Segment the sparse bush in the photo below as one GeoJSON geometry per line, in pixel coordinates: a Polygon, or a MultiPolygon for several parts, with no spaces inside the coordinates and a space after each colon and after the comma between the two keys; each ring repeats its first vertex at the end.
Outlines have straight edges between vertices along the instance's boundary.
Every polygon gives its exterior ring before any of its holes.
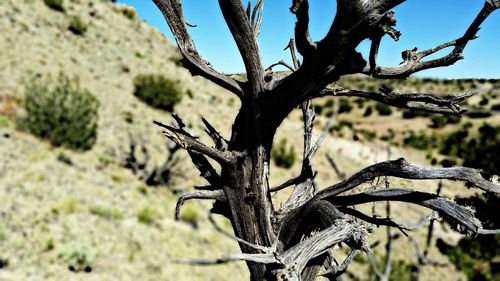
{"type": "Polygon", "coordinates": [[[181,220],[190,224],[195,228],[196,228],[198,223],[199,217],[198,209],[190,205],[187,205],[187,206],[183,208],[181,214],[180,213],[180,218],[181,220]]]}
{"type": "MultiPolygon", "coordinates": [[[[418,117],[427,117],[431,116],[431,114],[427,112],[415,110],[410,109],[406,109],[403,111],[403,115],[402,115],[404,119],[412,119],[418,117]]],[[[443,80],[446,81],[448,80],[443,80]]]]}
{"type": "Polygon", "coordinates": [[[137,14],[135,9],[132,7],[125,5],[117,5],[116,7],[116,11],[117,11],[123,15],[127,18],[131,20],[135,20],[137,18],[137,14]]]}
{"type": "Polygon", "coordinates": [[[361,129],[357,131],[357,132],[362,135],[364,140],[371,141],[372,141],[377,137],[376,132],[366,130],[362,129],[361,129]]]}
{"type": "Polygon", "coordinates": [[[330,132],[337,131],[335,132],[340,132],[344,126],[350,129],[353,129],[353,123],[349,121],[345,120],[340,120],[338,123],[331,128],[330,132]]]}
{"type": "Polygon", "coordinates": [[[0,115],[0,128],[4,128],[9,127],[10,122],[8,118],[5,116],[0,115]]]}
{"type": "Polygon", "coordinates": [[[500,111],[500,104],[496,104],[496,105],[491,106],[491,110],[496,111],[500,111]]]}
{"type": "Polygon", "coordinates": [[[347,99],[340,99],[340,103],[338,111],[339,115],[341,113],[347,113],[351,112],[352,108],[352,107],[347,99]]]}
{"type": "Polygon", "coordinates": [[[484,105],[488,105],[489,101],[490,100],[486,97],[483,97],[479,103],[479,105],[486,106],[484,105]]]}
{"type": "Polygon", "coordinates": [[[50,8],[57,11],[62,12],[66,11],[65,10],[63,0],[44,0],[45,5],[50,8]]]}
{"type": "Polygon", "coordinates": [[[165,77],[162,75],[149,74],[145,75],[139,75],[134,78],[134,95],[151,106],[168,111],[172,111],[175,104],[181,101],[182,95],[182,91],[180,85],[176,82],[165,77]]]}
{"type": "Polygon", "coordinates": [[[97,133],[98,112],[99,102],[90,92],[80,87],[78,80],[72,80],[61,73],[56,81],[54,86],[50,85],[54,82],[49,78],[44,81],[35,80],[31,84],[27,86],[24,99],[24,107],[26,111],[26,117],[18,119],[18,127],[27,131],[39,137],[47,139],[54,145],[59,146],[63,146],[74,149],[85,150],[90,149],[96,141],[97,133]]]}
{"type": "Polygon", "coordinates": [[[106,207],[101,205],[94,205],[89,208],[89,212],[94,215],[96,215],[107,219],[120,220],[123,218],[123,213],[116,209],[110,207],[106,207]]]}
{"type": "Polygon", "coordinates": [[[85,35],[83,34],[87,31],[88,27],[87,23],[83,22],[79,17],[75,16],[70,19],[70,20],[68,28],[73,34],[78,35],[85,35]]]}
{"type": "Polygon", "coordinates": [[[88,273],[92,271],[93,263],[92,259],[90,257],[88,250],[84,247],[80,245],[65,245],[60,251],[58,256],[67,264],[70,271],[77,272],[86,272],[88,273]]]}
{"type": "Polygon", "coordinates": [[[354,100],[354,102],[358,105],[356,106],[360,109],[363,108],[365,103],[365,99],[359,98],[357,99],[354,100]]]}
{"type": "MultiPolygon", "coordinates": [[[[500,272],[498,269],[498,258],[500,254],[500,233],[493,235],[481,235],[474,239],[464,238],[459,241],[458,245],[449,245],[439,238],[436,244],[441,253],[446,254],[451,263],[459,270],[463,272],[467,275],[468,280],[478,281],[483,280],[500,280],[500,272]]],[[[496,216],[500,210],[500,196],[490,193],[484,193],[484,195],[478,195],[468,198],[457,198],[456,201],[462,204],[473,207],[476,212],[477,217],[482,220],[487,228],[492,229],[497,229],[500,225],[500,221],[499,216],[496,216]]]]}
{"type": "Polygon", "coordinates": [[[325,102],[324,107],[328,108],[332,108],[334,105],[334,101],[333,99],[329,99],[325,102]]]}
{"type": "Polygon", "coordinates": [[[417,135],[412,131],[408,137],[404,138],[404,144],[412,147],[418,149],[425,150],[430,149],[436,147],[438,140],[438,139],[435,135],[428,136],[423,133],[421,133],[417,135]]]}
{"type": "Polygon", "coordinates": [[[271,154],[272,154],[272,158],[273,158],[276,165],[280,167],[288,168],[292,167],[297,157],[293,145],[289,148],[288,148],[286,139],[282,139],[277,146],[273,147],[271,154]]]}
{"type": "Polygon", "coordinates": [[[147,224],[151,224],[154,222],[154,218],[156,214],[154,210],[154,209],[146,207],[145,207],[140,210],[139,211],[138,216],[138,220],[140,223],[147,224]]]}
{"type": "Polygon", "coordinates": [[[392,111],[391,107],[385,104],[381,103],[377,103],[375,106],[375,108],[379,115],[384,116],[388,116],[392,114],[392,111]]]}
{"type": "Polygon", "coordinates": [[[371,106],[368,106],[363,114],[363,117],[367,117],[371,115],[373,111],[371,106]]]}
{"type": "Polygon", "coordinates": [[[45,251],[51,251],[55,248],[55,244],[53,239],[51,238],[49,238],[46,243],[45,247],[45,251]]]}
{"type": "Polygon", "coordinates": [[[313,109],[316,115],[321,115],[323,110],[323,106],[319,105],[315,105],[314,104],[313,109]]]}
{"type": "Polygon", "coordinates": [[[3,228],[1,224],[0,227],[0,242],[1,242],[5,241],[7,237],[3,228]]]}
{"type": "Polygon", "coordinates": [[[455,124],[460,122],[460,117],[452,115],[448,116],[449,115],[433,115],[431,118],[431,122],[430,127],[433,128],[442,128],[446,126],[448,124],[455,124]]]}

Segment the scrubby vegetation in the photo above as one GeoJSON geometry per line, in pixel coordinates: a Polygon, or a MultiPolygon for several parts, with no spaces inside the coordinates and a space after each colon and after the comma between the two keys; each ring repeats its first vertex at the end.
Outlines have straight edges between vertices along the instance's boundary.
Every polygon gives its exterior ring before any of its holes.
{"type": "Polygon", "coordinates": [[[339,114],[342,113],[347,113],[351,112],[352,108],[351,104],[350,104],[349,100],[345,99],[340,99],[339,102],[339,108],[338,110],[339,114]]]}
{"type": "Polygon", "coordinates": [[[487,177],[495,174],[500,175],[500,160],[497,153],[500,151],[500,126],[494,127],[488,124],[484,124],[478,129],[477,136],[469,137],[469,132],[467,127],[457,131],[453,132],[446,136],[442,145],[438,151],[443,154],[460,158],[464,160],[464,165],[471,167],[480,168],[487,177]]]}
{"type": "Polygon", "coordinates": [[[418,117],[427,117],[431,116],[431,113],[426,112],[422,111],[413,110],[409,109],[405,109],[403,112],[402,117],[405,119],[412,119],[418,117]]]}
{"type": "Polygon", "coordinates": [[[116,11],[120,13],[127,18],[131,20],[135,20],[137,18],[137,14],[135,9],[129,6],[125,5],[117,5],[115,8],[116,11]]]}
{"type": "Polygon", "coordinates": [[[275,164],[280,167],[287,168],[288,168],[292,167],[296,160],[297,156],[295,150],[293,146],[288,147],[286,139],[282,139],[277,145],[273,146],[272,153],[271,153],[275,164]]]}
{"type": "MultiPolygon", "coordinates": [[[[462,239],[457,246],[446,244],[443,240],[438,240],[437,245],[440,251],[448,256],[449,259],[456,268],[465,273],[468,279],[472,281],[495,280],[500,280],[500,271],[498,258],[500,255],[500,249],[498,246],[500,243],[500,234],[494,235],[483,235],[473,239],[462,239]]],[[[483,222],[491,229],[497,229],[500,225],[500,220],[497,215],[500,211],[500,197],[487,192],[485,196],[476,196],[469,198],[459,198],[457,201],[466,205],[473,206],[479,219],[483,222]]]]}
{"type": "Polygon", "coordinates": [[[65,10],[63,0],[44,0],[45,5],[50,8],[52,9],[60,12],[64,12],[65,10]]]}
{"type": "Polygon", "coordinates": [[[65,245],[60,249],[59,258],[67,264],[69,270],[75,272],[86,272],[88,273],[92,271],[93,267],[93,262],[90,256],[89,252],[87,248],[81,245],[75,244],[65,245]]]}
{"type": "Polygon", "coordinates": [[[433,115],[430,120],[431,120],[431,124],[430,127],[433,128],[442,128],[449,124],[456,124],[460,122],[460,117],[453,115],[433,115]]]}
{"type": "Polygon", "coordinates": [[[189,205],[187,205],[187,206],[183,208],[180,214],[180,219],[185,222],[190,224],[191,225],[195,228],[197,228],[198,224],[198,220],[200,219],[199,211],[198,210],[195,206],[189,205]]]}
{"type": "Polygon", "coordinates": [[[392,114],[392,111],[391,107],[385,104],[381,103],[377,103],[375,106],[375,108],[379,115],[384,116],[388,116],[392,114]]]}
{"type": "Polygon", "coordinates": [[[143,74],[135,77],[134,82],[134,95],[146,103],[156,108],[168,111],[172,111],[175,104],[180,103],[182,96],[182,90],[178,82],[167,78],[162,75],[156,74],[143,74]]]}
{"type": "Polygon", "coordinates": [[[54,145],[59,146],[64,146],[72,149],[85,150],[90,149],[96,141],[97,135],[97,127],[99,102],[88,90],[81,88],[78,80],[72,79],[61,73],[55,81],[49,77],[45,80],[33,80],[26,88],[24,99],[24,108],[27,114],[23,117],[19,118],[17,123],[20,128],[29,132],[39,137],[47,139],[54,145]]]}
{"type": "Polygon", "coordinates": [[[155,220],[156,215],[157,215],[155,210],[152,208],[148,207],[144,207],[138,211],[138,220],[140,223],[147,224],[152,224],[155,220]]]}
{"type": "Polygon", "coordinates": [[[107,219],[119,220],[123,218],[123,213],[115,208],[109,207],[102,205],[94,205],[90,206],[89,211],[90,213],[104,218],[107,219]]]}
{"type": "Polygon", "coordinates": [[[86,32],[88,28],[88,24],[84,22],[81,18],[77,16],[72,16],[74,17],[71,17],[68,28],[73,34],[83,36],[86,32]]]}

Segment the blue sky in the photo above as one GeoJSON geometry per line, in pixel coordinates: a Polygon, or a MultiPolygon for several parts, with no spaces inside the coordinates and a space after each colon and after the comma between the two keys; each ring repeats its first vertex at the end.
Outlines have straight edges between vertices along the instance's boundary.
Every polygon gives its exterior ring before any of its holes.
{"type": "MultiPolygon", "coordinates": [[[[480,10],[484,2],[480,0],[409,0],[395,9],[398,22],[396,28],[402,32],[402,37],[397,43],[388,37],[384,37],[379,56],[379,64],[386,66],[394,66],[401,62],[401,51],[415,47],[426,49],[461,36],[480,10]]],[[[197,26],[189,29],[201,54],[218,70],[227,73],[244,72],[244,67],[236,47],[215,0],[182,0],[186,21],[197,26]]],[[[421,77],[456,78],[500,78],[500,11],[496,11],[487,19],[479,33],[480,38],[469,43],[464,53],[465,59],[450,67],[423,71],[416,75],[421,77]]],[[[259,42],[263,63],[267,66],[282,59],[289,61],[289,53],[283,50],[293,33],[295,18],[289,11],[292,0],[267,0],[264,7],[263,20],[259,42]]],[[[310,0],[310,29],[313,39],[318,40],[326,33],[335,14],[336,0],[310,0]]],[[[118,0],[120,2],[134,7],[141,18],[165,34],[173,43],[173,38],[162,15],[151,0],[118,0]]],[[[367,54],[369,45],[364,42],[358,48],[362,53],[367,54]]]]}

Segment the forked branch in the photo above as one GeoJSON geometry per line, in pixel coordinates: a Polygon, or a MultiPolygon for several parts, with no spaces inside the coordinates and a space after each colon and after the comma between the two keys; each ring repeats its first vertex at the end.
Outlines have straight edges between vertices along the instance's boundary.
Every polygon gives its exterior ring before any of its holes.
{"type": "Polygon", "coordinates": [[[459,231],[468,234],[478,234],[482,230],[482,226],[479,220],[475,218],[473,212],[465,208],[450,200],[438,196],[438,195],[410,190],[398,189],[391,189],[368,191],[352,195],[342,196],[336,196],[328,197],[324,199],[336,206],[349,206],[380,201],[398,201],[416,204],[436,211],[455,227],[459,231]]]}
{"type": "MultiPolygon", "coordinates": [[[[460,60],[463,59],[463,52],[468,43],[476,38],[481,25],[491,13],[500,7],[500,0],[486,0],[483,7],[466,31],[463,36],[455,40],[450,41],[424,51],[418,52],[416,48],[402,52],[403,61],[398,67],[392,67],[370,66],[373,71],[366,70],[365,73],[377,78],[383,78],[387,79],[398,78],[405,78],[416,72],[427,69],[447,66],[451,65],[460,60]],[[421,61],[426,57],[448,47],[454,47],[448,54],[436,59],[421,61]]],[[[376,60],[372,62],[376,65],[376,60]]]]}
{"type": "Polygon", "coordinates": [[[315,197],[317,199],[322,199],[326,197],[337,195],[352,189],[366,182],[371,181],[377,177],[388,176],[415,180],[434,179],[440,179],[457,180],[466,182],[468,186],[476,187],[482,190],[499,194],[500,192],[500,184],[484,179],[481,175],[478,170],[465,167],[437,168],[425,168],[412,165],[403,158],[396,160],[381,162],[368,167],[355,174],[344,181],[326,188],[318,193],[315,197]]]}
{"type": "Polygon", "coordinates": [[[162,123],[157,121],[154,121],[155,124],[165,129],[163,132],[165,136],[186,150],[195,152],[200,153],[209,157],[213,159],[222,165],[228,164],[235,160],[235,155],[231,153],[226,151],[222,151],[209,147],[202,143],[182,129],[176,128],[162,123]]]}
{"type": "Polygon", "coordinates": [[[225,20],[230,30],[238,48],[245,65],[247,77],[252,89],[254,97],[263,87],[264,79],[264,70],[261,63],[260,54],[256,37],[252,29],[250,21],[247,17],[245,10],[240,0],[219,0],[219,5],[225,20]]]}
{"type": "Polygon", "coordinates": [[[152,0],[162,12],[174,36],[183,58],[182,62],[184,67],[188,69],[193,75],[199,75],[232,92],[241,98],[243,96],[243,92],[237,81],[218,72],[206,61],[201,56],[198,52],[194,43],[187,29],[180,2],[180,0],[152,0]]]}

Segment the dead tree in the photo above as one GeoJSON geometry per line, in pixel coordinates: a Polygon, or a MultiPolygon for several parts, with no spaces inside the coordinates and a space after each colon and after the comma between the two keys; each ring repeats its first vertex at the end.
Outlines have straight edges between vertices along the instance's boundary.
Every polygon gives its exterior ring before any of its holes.
{"type": "Polygon", "coordinates": [[[387,219],[381,220],[358,212],[345,213],[349,206],[378,201],[397,201],[420,205],[438,213],[458,231],[470,235],[493,232],[484,229],[472,211],[438,195],[401,188],[374,189],[353,193],[354,188],[378,178],[393,177],[413,180],[436,179],[463,181],[468,186],[500,194],[500,186],[483,178],[477,170],[463,167],[441,168],[427,168],[415,166],[402,159],[387,161],[369,166],[342,181],[327,187],[316,187],[311,159],[322,141],[312,141],[313,112],[310,107],[310,100],[325,96],[362,97],[397,107],[451,115],[461,115],[464,111],[459,104],[474,94],[471,92],[444,97],[428,93],[398,93],[384,86],[378,93],[338,88],[330,85],[342,76],[359,73],[379,79],[401,79],[425,69],[449,66],[462,59],[462,53],[470,41],[476,38],[480,26],[492,12],[500,7],[500,0],[488,0],[463,35],[457,39],[423,51],[413,49],[402,52],[403,62],[395,67],[383,67],[376,62],[381,40],[386,34],[398,41],[401,33],[395,29],[395,14],[391,9],[401,4],[405,0],[337,0],[337,13],[326,36],[315,43],[309,36],[308,0],[293,0],[290,10],[296,17],[294,40],[289,45],[294,65],[277,62],[291,69],[289,73],[274,73],[262,65],[257,38],[262,20],[262,1],[258,0],[253,8],[249,4],[246,9],[239,0],[219,0],[219,6],[240,53],[246,69],[246,81],[240,81],[216,71],[198,52],[190,35],[179,0],[153,0],[165,17],[182,55],[182,64],[194,75],[202,76],[237,96],[241,101],[241,107],[234,121],[230,138],[226,139],[203,118],[207,133],[214,140],[214,146],[205,144],[188,132],[181,119],[177,118],[177,126],[164,125],[158,122],[167,137],[189,152],[193,162],[209,184],[196,192],[183,195],[179,200],[177,212],[184,201],[192,199],[215,200],[212,212],[225,215],[231,222],[242,252],[211,260],[184,260],[189,263],[206,265],[241,260],[246,261],[252,280],[313,280],[324,271],[343,272],[357,253],[362,252],[371,255],[367,234],[372,223],[404,228],[403,224],[387,219]],[[277,128],[296,107],[301,107],[304,115],[304,152],[301,174],[276,187],[270,187],[268,182],[271,149],[277,128]],[[353,250],[346,260],[340,263],[333,262],[331,247],[343,242],[353,250]],[[280,208],[273,204],[271,193],[291,188],[290,197],[280,208]],[[371,39],[371,48],[368,59],[354,49],[365,39],[371,39]],[[427,57],[444,49],[450,50],[444,56],[425,60],[427,57]],[[366,224],[353,221],[352,216],[365,220],[366,224]],[[295,47],[302,57],[300,62],[295,53],[295,47]],[[213,168],[212,163],[220,164],[220,169],[213,168]]]}
{"type": "Polygon", "coordinates": [[[129,134],[129,149],[126,154],[124,160],[124,167],[131,170],[138,178],[149,186],[168,186],[171,182],[173,177],[183,175],[182,171],[177,171],[182,168],[178,165],[180,159],[176,156],[176,152],[180,150],[181,147],[177,144],[167,143],[166,146],[168,153],[163,163],[159,167],[152,162],[151,156],[144,139],[142,139],[138,142],[135,137],[129,134]],[[140,158],[138,154],[142,156],[140,158]]]}

